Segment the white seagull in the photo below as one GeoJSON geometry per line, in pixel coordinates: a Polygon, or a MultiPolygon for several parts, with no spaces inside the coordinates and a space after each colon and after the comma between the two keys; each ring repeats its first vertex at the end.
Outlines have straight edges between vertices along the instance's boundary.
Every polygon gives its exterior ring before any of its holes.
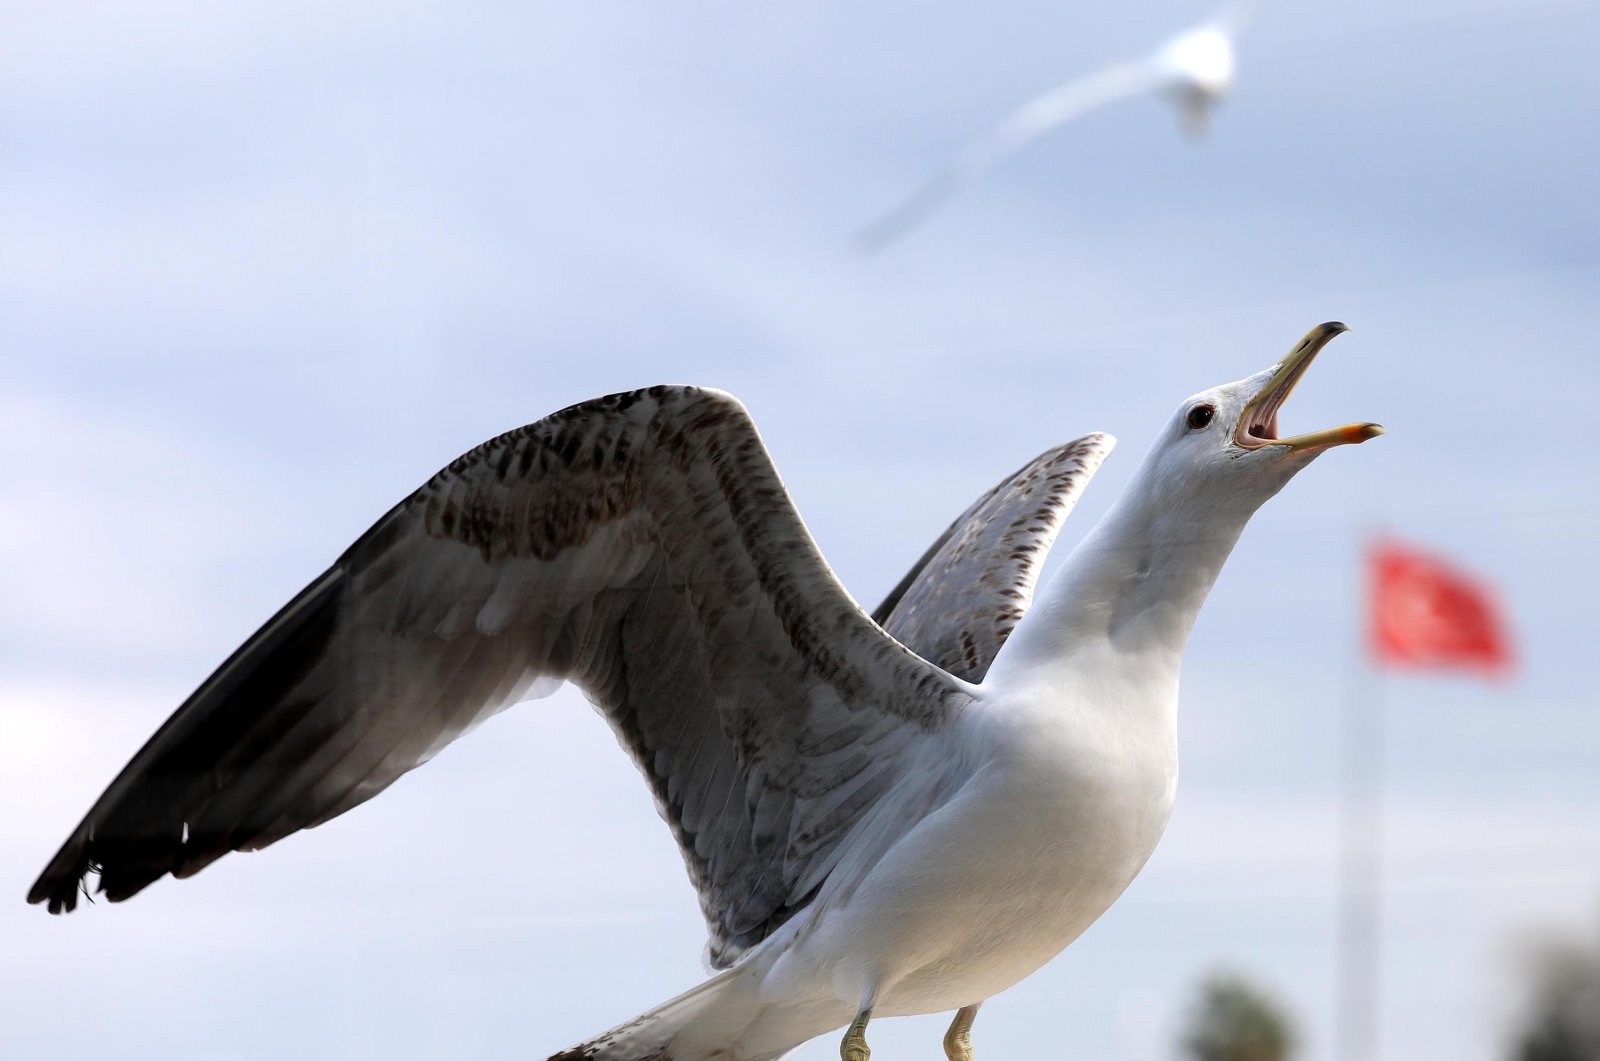
{"type": "Polygon", "coordinates": [[[1078,493],[1114,442],[1093,434],[1042,455],[968,509],[888,598],[874,622],[838,583],[799,518],[745,409],[724,392],[667,386],[589,401],[492,440],[458,458],[390,512],[219,667],[136,754],[37,879],[28,900],[71,911],[92,874],[109,900],[123,901],[166,874],[187,878],[229,852],[256,850],[363,803],[490,714],[569,680],[583,689],[636,761],[680,847],[709,929],[708,961],[721,972],[676,999],[556,1057],[565,1061],[763,1061],[844,1025],[844,1061],[866,1061],[869,1017],[957,1010],[944,1046],[951,1061],[971,1059],[970,1030],[979,1004],[1039,969],[1107,909],[1145,864],[1166,824],[1177,778],[1176,716],[1180,655],[1202,602],[1252,512],[1322,451],[1382,433],[1369,422],[1288,438],[1278,435],[1278,409],[1315,355],[1343,326],[1322,324],[1272,369],[1188,398],[1161,432],[1132,485],[1028,608],[1039,564],[1078,493]]]}
{"type": "Polygon", "coordinates": [[[1207,21],[1175,36],[1143,58],[1112,65],[1056,88],[1022,105],[980,138],[970,143],[949,167],[935,175],[913,195],[857,233],[860,246],[869,253],[883,248],[917,225],[962,188],[981,177],[1005,157],[1061,125],[1102,106],[1139,95],[1158,93],[1172,101],[1186,130],[1195,135],[1205,132],[1211,109],[1230,91],[1236,76],[1235,40],[1254,4],[1241,0],[1207,21]]]}

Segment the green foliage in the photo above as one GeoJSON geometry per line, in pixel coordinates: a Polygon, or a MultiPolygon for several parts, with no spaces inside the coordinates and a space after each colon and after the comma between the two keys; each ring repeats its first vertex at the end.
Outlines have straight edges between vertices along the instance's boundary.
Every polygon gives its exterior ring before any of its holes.
{"type": "Polygon", "coordinates": [[[1205,981],[1184,1042],[1186,1054],[1196,1061],[1286,1061],[1291,1055],[1294,1045],[1294,1034],[1288,1018],[1276,1002],[1235,977],[1214,976],[1205,981]]]}

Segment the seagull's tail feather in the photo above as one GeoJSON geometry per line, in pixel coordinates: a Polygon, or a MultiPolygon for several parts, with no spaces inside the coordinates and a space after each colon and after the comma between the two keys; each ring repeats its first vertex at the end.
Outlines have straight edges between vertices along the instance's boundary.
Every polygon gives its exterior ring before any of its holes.
{"type": "Polygon", "coordinates": [[[743,967],[727,971],[638,1017],[589,1040],[552,1056],[548,1061],[774,1061],[799,1041],[789,1042],[775,1050],[772,1043],[743,1045],[742,1041],[757,1022],[762,1007],[756,992],[756,982],[743,967]]]}

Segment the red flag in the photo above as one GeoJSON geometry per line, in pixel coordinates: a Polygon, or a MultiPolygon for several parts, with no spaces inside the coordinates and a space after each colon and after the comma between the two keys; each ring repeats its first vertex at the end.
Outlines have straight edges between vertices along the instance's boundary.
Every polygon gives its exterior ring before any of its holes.
{"type": "Polygon", "coordinates": [[[1379,664],[1406,668],[1471,669],[1499,675],[1511,666],[1512,656],[1502,613],[1490,589],[1441,559],[1388,539],[1375,544],[1370,551],[1369,646],[1379,664]]]}

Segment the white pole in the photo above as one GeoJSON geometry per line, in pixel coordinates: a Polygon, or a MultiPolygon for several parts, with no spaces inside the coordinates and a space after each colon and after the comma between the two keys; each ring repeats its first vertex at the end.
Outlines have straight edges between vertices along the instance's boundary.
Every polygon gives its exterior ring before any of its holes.
{"type": "Polygon", "coordinates": [[[1362,649],[1358,647],[1345,697],[1340,758],[1340,866],[1337,951],[1337,1058],[1341,1061],[1377,1061],[1380,1036],[1381,970],[1380,942],[1385,724],[1381,679],[1362,658],[1362,649]]]}

